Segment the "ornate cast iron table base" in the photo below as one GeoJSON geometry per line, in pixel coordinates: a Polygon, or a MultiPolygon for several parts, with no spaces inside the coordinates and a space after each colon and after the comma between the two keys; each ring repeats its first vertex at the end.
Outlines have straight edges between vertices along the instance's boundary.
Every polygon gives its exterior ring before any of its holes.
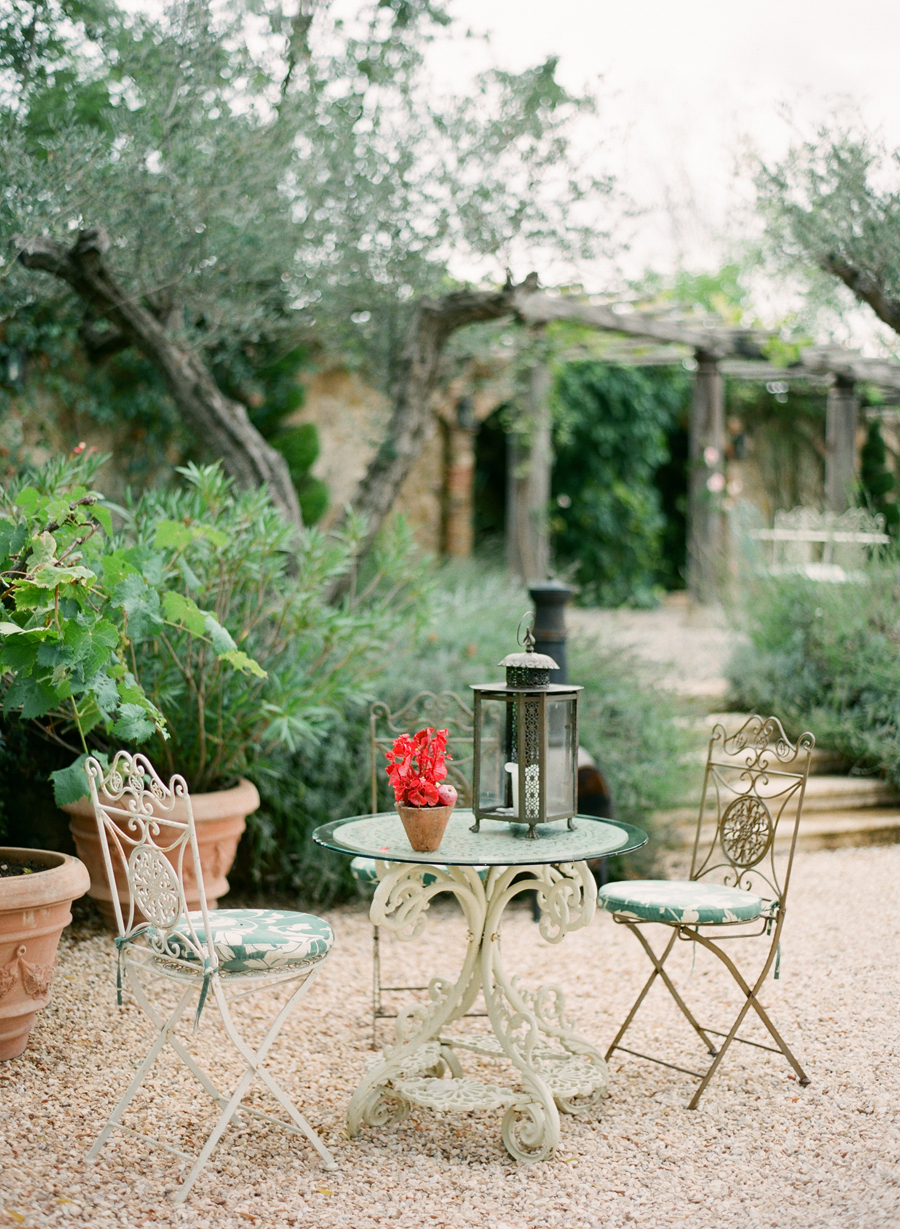
{"type": "Polygon", "coordinates": [[[540,933],[549,943],[558,943],[570,932],[588,925],[596,909],[596,885],[586,864],[490,866],[484,883],[473,867],[378,862],[380,881],[370,910],[373,924],[391,929],[400,939],[411,940],[423,933],[431,898],[447,890],[456,896],[468,924],[466,953],[456,982],[434,976],[428,986],[429,1001],[408,1006],[396,1019],[396,1041],[376,1056],[349,1103],[348,1132],[355,1137],[361,1125],[382,1126],[405,1119],[414,1105],[445,1111],[504,1110],[500,1134],[509,1153],[523,1163],[551,1158],[560,1141],[560,1111],[574,1114],[593,1108],[607,1092],[607,1066],[601,1053],[572,1030],[566,1018],[563,992],[556,985],[529,990],[504,971],[500,949],[500,927],[505,906],[518,894],[536,890],[541,912],[540,933]],[[464,1052],[511,1062],[519,1077],[509,1083],[491,1084],[465,1077],[457,1054],[464,1052]],[[450,1027],[470,1009],[481,989],[492,1033],[454,1036],[450,1027]]]}

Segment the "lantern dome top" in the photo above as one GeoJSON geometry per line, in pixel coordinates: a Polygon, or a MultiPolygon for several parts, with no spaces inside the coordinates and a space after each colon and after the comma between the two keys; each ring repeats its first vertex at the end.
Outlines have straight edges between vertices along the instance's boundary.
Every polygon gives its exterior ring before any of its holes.
{"type": "Polygon", "coordinates": [[[509,654],[498,664],[508,669],[546,671],[555,670],[559,668],[555,660],[546,654],[535,653],[535,638],[533,632],[533,613],[529,611],[520,621],[517,639],[526,651],[509,654]],[[521,627],[526,619],[531,619],[531,623],[521,627]]]}
{"type": "Polygon", "coordinates": [[[523,668],[537,670],[553,670],[558,669],[557,663],[549,655],[536,653],[533,648],[520,652],[509,654],[498,664],[502,667],[523,668]]]}

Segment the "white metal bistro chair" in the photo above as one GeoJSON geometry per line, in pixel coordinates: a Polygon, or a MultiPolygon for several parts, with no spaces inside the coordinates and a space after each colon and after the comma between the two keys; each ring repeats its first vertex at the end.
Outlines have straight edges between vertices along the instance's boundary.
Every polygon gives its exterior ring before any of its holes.
{"type": "Polygon", "coordinates": [[[335,939],[331,927],[322,919],[302,913],[254,909],[207,910],[191,801],[184,779],[175,774],[167,787],[146,757],[119,750],[108,773],[93,756],[85,764],[117,921],[118,979],[120,1005],[123,971],[134,997],[157,1031],[153,1044],[87,1156],[93,1162],[114,1130],[121,1130],[172,1152],[194,1164],[173,1199],[182,1203],[232,1118],[247,1114],[304,1136],[331,1170],[337,1167],[329,1151],[266,1067],[268,1053],[297,1002],[310,988],[335,939]],[[164,1047],[170,1047],[222,1112],[197,1157],[122,1124],[123,1116],[164,1047]],[[204,1010],[218,1009],[226,1033],[246,1068],[229,1096],[219,1090],[175,1029],[193,1006],[195,1033],[204,1010]],[[258,1046],[247,1042],[238,1030],[231,1007],[237,1000],[286,985],[291,991],[258,1046]],[[287,1121],[241,1103],[255,1083],[261,1083],[289,1116],[287,1121]],[[201,904],[199,911],[188,911],[184,885],[185,861],[192,858],[201,904]],[[116,860],[124,869],[128,887],[127,917],[119,901],[115,873],[116,860]],[[166,982],[174,992],[174,1008],[160,1004],[166,982]]]}
{"type": "Polygon", "coordinates": [[[810,1081],[757,998],[774,962],[776,976],[789,887],[814,737],[806,732],[792,745],[777,719],[752,716],[731,736],[718,724],[711,734],[689,880],[624,881],[605,885],[598,894],[599,905],[636,935],[654,968],[607,1052],[607,1061],[616,1049],[685,1073],[701,1081],[687,1107],[694,1109],[734,1040],[785,1056],[803,1086],[810,1081]],[[740,987],[742,1005],[727,1033],[698,1023],[664,966],[678,939],[702,946],[718,958],[740,987]],[[700,1073],[620,1044],[643,1001],[658,977],[712,1057],[709,1068],[700,1073]],[[721,945],[724,940],[759,938],[764,946],[756,973],[745,976],[721,945]],[[736,1035],[751,1008],[776,1044],[771,1047],[736,1035]],[[671,933],[661,955],[657,955],[640,928],[650,924],[666,926],[671,933]],[[713,1037],[725,1038],[717,1048],[713,1037]]]}

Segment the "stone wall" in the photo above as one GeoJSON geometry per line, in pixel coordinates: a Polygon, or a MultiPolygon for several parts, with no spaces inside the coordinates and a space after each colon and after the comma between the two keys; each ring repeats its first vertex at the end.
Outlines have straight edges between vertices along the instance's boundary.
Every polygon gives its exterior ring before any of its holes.
{"type": "MultiPolygon", "coordinates": [[[[400,488],[393,511],[407,518],[418,546],[431,554],[470,555],[472,547],[474,458],[474,434],[478,426],[509,394],[503,371],[471,364],[459,378],[450,381],[435,403],[423,452],[400,488]],[[459,402],[462,395],[469,397],[466,425],[460,425],[459,402]]],[[[325,528],[333,524],[354,492],[387,429],[391,404],[384,394],[365,383],[358,374],[340,367],[316,371],[305,378],[306,397],[304,405],[286,420],[292,424],[311,422],[318,428],[321,452],[311,472],[328,486],[330,503],[321,525],[325,528]]]]}

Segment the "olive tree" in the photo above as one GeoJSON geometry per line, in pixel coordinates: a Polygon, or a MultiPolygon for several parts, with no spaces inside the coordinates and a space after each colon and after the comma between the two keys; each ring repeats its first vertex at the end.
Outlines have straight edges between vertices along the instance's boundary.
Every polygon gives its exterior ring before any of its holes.
{"type": "Polygon", "coordinates": [[[439,98],[429,83],[425,56],[429,40],[445,34],[450,18],[431,0],[375,0],[346,22],[321,1],[303,0],[290,15],[277,0],[235,0],[227,6],[179,0],[158,17],[125,13],[110,0],[13,0],[0,22],[0,227],[10,243],[0,258],[0,319],[62,288],[80,303],[82,342],[95,362],[123,347],[136,346],[156,365],[184,422],[242,485],[268,484],[278,506],[294,521],[301,515],[285,461],[252,425],[239,390],[213,376],[249,346],[290,349],[303,337],[368,367],[394,404],[388,432],[353,502],[374,534],[421,445],[443,344],[456,328],[511,312],[515,287],[484,291],[455,285],[449,270],[453,254],[501,271],[515,252],[584,254],[594,251],[600,231],[587,207],[610,187],[578,172],[569,148],[572,119],[592,103],[569,95],[556,81],[554,61],[516,75],[490,71],[477,80],[474,96],[439,98]]]}
{"type": "Polygon", "coordinates": [[[889,152],[868,134],[848,127],[834,130],[823,129],[812,139],[796,144],[781,163],[761,166],[757,179],[760,207],[767,222],[768,236],[779,258],[810,276],[813,290],[838,283],[849,289],[858,301],[866,304],[895,332],[900,334],[900,151],[889,152]]]}

